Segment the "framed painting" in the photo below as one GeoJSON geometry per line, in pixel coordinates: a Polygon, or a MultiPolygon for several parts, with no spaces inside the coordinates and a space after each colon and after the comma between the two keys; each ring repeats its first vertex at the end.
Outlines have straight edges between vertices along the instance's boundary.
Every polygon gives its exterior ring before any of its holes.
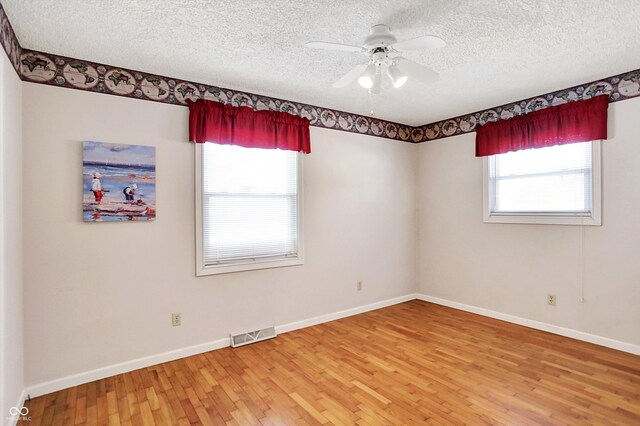
{"type": "Polygon", "coordinates": [[[155,147],[135,145],[114,144],[90,141],[84,141],[83,146],[83,221],[88,222],[129,221],[153,221],[156,216],[156,172],[155,147]]]}

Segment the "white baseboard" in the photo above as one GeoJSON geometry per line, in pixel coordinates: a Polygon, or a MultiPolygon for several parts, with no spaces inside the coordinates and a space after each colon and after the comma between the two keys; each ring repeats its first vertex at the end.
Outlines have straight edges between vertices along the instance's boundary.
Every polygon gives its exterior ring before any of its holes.
{"type": "Polygon", "coordinates": [[[587,342],[638,355],[640,355],[640,345],[620,341],[601,336],[591,334],[538,321],[528,319],[483,308],[478,307],[423,294],[416,294],[417,299],[473,313],[497,319],[543,331],[587,342]]]}
{"type": "Polygon", "coordinates": [[[86,383],[112,376],[174,360],[230,346],[230,338],[223,338],[209,342],[145,357],[140,358],[80,373],[38,384],[26,387],[25,391],[31,398],[86,383]]]}
{"type": "MultiPolygon", "coordinates": [[[[22,396],[28,395],[34,397],[112,376],[163,363],[230,346],[229,336],[209,342],[158,354],[132,360],[72,375],[27,387],[22,396]]],[[[276,332],[280,334],[346,317],[416,299],[415,293],[377,302],[299,321],[276,326],[276,332]]]]}
{"type": "Polygon", "coordinates": [[[382,308],[416,299],[418,295],[414,294],[406,295],[369,304],[353,308],[311,318],[278,326],[276,326],[276,333],[283,333],[320,324],[339,319],[382,308]]]}

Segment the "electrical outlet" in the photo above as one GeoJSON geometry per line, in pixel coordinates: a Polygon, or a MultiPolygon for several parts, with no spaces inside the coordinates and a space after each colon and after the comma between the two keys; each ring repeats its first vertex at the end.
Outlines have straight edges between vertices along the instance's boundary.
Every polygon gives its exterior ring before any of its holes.
{"type": "Polygon", "coordinates": [[[172,327],[181,326],[181,314],[179,313],[172,313],[172,327]]]}
{"type": "Polygon", "coordinates": [[[358,281],[357,284],[357,291],[361,291],[363,287],[362,281],[358,281]]]}
{"type": "Polygon", "coordinates": [[[548,294],[547,297],[547,301],[548,305],[555,306],[556,304],[556,295],[552,294],[548,294]]]}

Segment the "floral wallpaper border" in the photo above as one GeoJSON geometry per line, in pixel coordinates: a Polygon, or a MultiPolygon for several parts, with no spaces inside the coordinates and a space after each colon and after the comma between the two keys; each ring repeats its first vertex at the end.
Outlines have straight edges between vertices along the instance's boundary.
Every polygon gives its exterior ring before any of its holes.
{"type": "Polygon", "coordinates": [[[269,110],[286,112],[309,119],[312,126],[382,137],[410,142],[411,126],[326,108],[245,92],[118,67],[25,49],[20,56],[20,74],[23,80],[44,84],[178,105],[187,105],[187,100],[205,99],[240,106],[247,106],[257,110],[269,110]]]}
{"type": "Polygon", "coordinates": [[[640,96],[640,69],[584,84],[484,110],[416,127],[336,110],[178,79],[36,51],[22,50],[4,9],[0,3],[0,42],[21,79],[37,83],[178,105],[185,105],[188,99],[206,99],[241,106],[248,106],[256,110],[268,110],[281,111],[308,118],[313,126],[415,143],[430,141],[473,132],[477,126],[487,122],[510,118],[550,106],[589,98],[602,94],[608,94],[610,103],[640,96]]]}
{"type": "Polygon", "coordinates": [[[640,96],[640,69],[584,84],[511,103],[496,107],[436,122],[413,128],[411,136],[413,142],[422,142],[445,138],[474,131],[477,125],[482,125],[488,122],[507,119],[548,107],[574,101],[588,99],[598,95],[605,94],[609,95],[609,102],[615,102],[640,96]]]}
{"type": "Polygon", "coordinates": [[[20,77],[20,58],[22,54],[22,50],[11,24],[1,3],[0,4],[0,43],[4,49],[9,59],[17,73],[20,77]]]}

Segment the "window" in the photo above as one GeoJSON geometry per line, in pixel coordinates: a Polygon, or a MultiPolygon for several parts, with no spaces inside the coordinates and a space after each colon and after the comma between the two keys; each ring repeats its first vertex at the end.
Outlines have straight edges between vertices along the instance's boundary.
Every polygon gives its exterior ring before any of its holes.
{"type": "Polygon", "coordinates": [[[196,145],[196,209],[197,275],[204,275],[302,264],[301,192],[301,157],[297,152],[251,148],[205,143],[196,145]]]}
{"type": "Polygon", "coordinates": [[[484,158],[484,222],[584,225],[601,225],[600,204],[601,197],[600,170],[600,141],[555,146],[500,154],[484,158]]]}

